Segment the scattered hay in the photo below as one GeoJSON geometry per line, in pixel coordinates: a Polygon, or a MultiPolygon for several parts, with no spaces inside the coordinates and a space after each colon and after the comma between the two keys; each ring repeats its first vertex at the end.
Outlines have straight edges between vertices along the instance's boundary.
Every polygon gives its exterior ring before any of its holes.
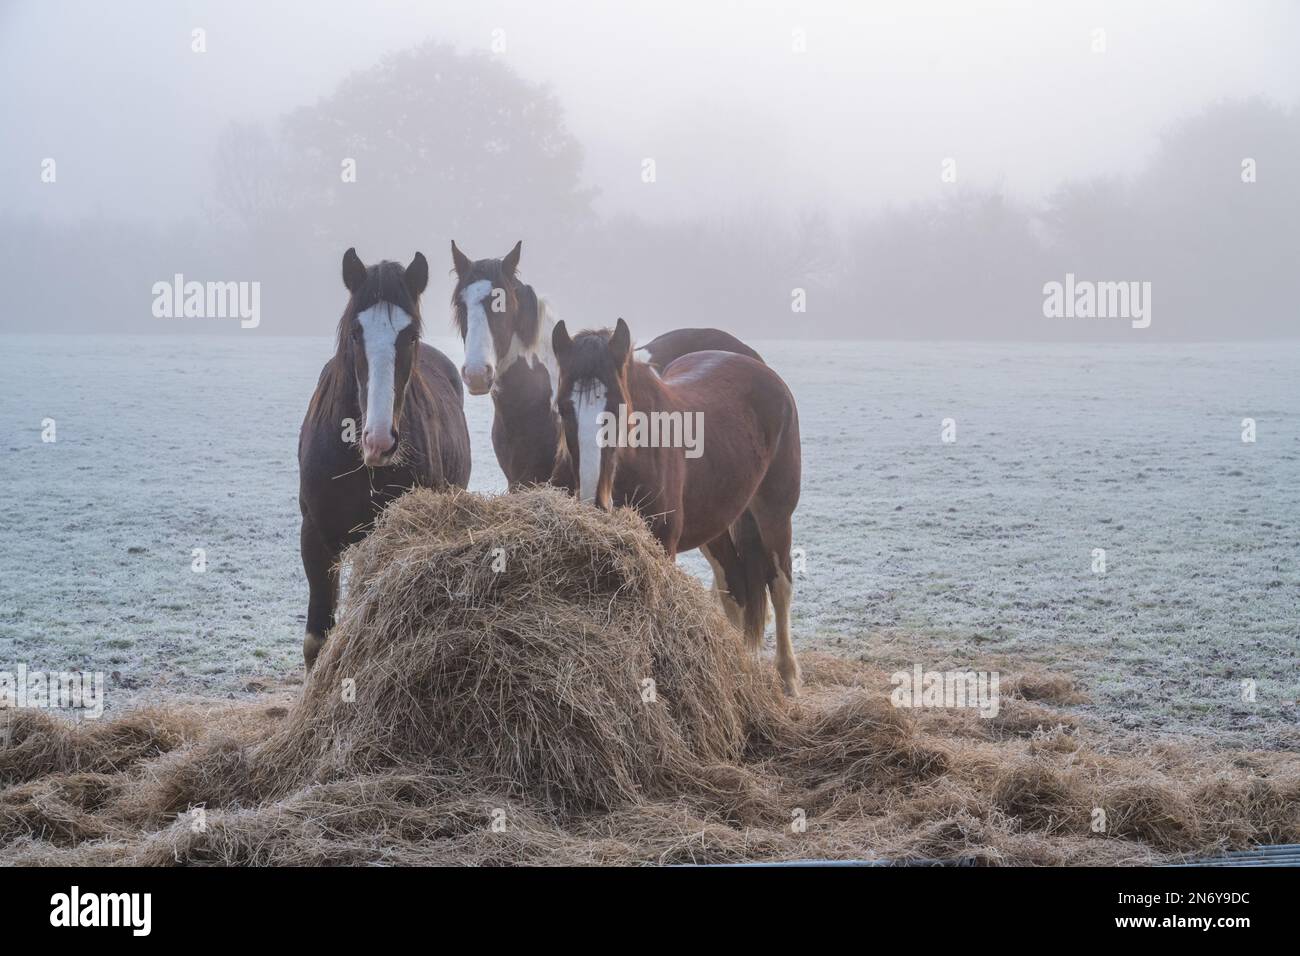
{"type": "Polygon", "coordinates": [[[390,507],[374,533],[347,555],[351,572],[348,604],[297,704],[287,711],[260,703],[147,711],[79,728],[35,713],[14,714],[10,744],[0,756],[0,860],[23,864],[263,865],[394,864],[707,863],[818,858],[959,858],[984,864],[1147,863],[1254,841],[1300,841],[1300,761],[1288,754],[1211,754],[1173,742],[1142,750],[1051,708],[1076,698],[1068,680],[1039,672],[1011,677],[999,717],[987,721],[970,712],[902,711],[890,706],[888,675],[876,668],[823,655],[805,655],[806,698],[794,704],[781,697],[769,663],[754,665],[704,589],[668,562],[634,514],[597,512],[553,491],[541,489],[508,496],[414,492],[390,507]],[[1105,829],[1094,833],[1097,809],[1104,811],[1105,829]]]}
{"type": "Polygon", "coordinates": [[[0,739],[7,739],[7,745],[0,748],[0,782],[21,782],[53,774],[78,772],[113,773],[127,770],[140,761],[172,751],[199,735],[203,728],[198,715],[187,711],[143,710],[111,722],[88,720],[79,726],[51,716],[41,710],[6,710],[0,719],[4,726],[0,739]]]}
{"type": "Polygon", "coordinates": [[[1012,676],[1004,690],[1008,696],[1027,701],[1043,702],[1060,706],[1087,703],[1089,698],[1076,688],[1074,681],[1066,675],[1038,670],[1032,670],[1012,676]]]}
{"type": "Polygon", "coordinates": [[[1003,698],[997,715],[984,721],[986,733],[999,738],[1024,737],[1037,737],[1043,735],[1077,730],[1080,724],[1075,717],[1053,709],[1014,698],[1003,698]]]}
{"type": "Polygon", "coordinates": [[[1201,842],[1196,809],[1188,797],[1173,783],[1159,778],[1150,778],[1129,782],[1123,782],[1104,793],[1098,804],[1106,813],[1107,832],[1161,849],[1175,851],[1181,847],[1201,842]]]}
{"type": "Polygon", "coordinates": [[[992,795],[993,805],[1009,817],[1017,818],[1023,828],[1052,833],[1077,827],[1081,819],[1087,817],[1087,808],[1076,804],[1080,789],[1070,781],[1064,773],[1040,757],[1014,761],[999,774],[994,784],[992,795]]]}

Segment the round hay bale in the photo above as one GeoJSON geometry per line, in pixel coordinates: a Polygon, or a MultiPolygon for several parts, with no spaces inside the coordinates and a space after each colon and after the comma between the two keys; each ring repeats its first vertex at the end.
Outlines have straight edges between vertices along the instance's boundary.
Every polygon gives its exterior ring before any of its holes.
{"type": "Polygon", "coordinates": [[[710,766],[739,761],[753,735],[766,733],[784,717],[784,705],[769,668],[756,667],[704,588],[670,562],[635,513],[601,513],[554,489],[540,488],[500,497],[422,490],[405,495],[386,510],[374,531],[343,558],[351,574],[346,606],[283,733],[268,743],[261,764],[300,769],[317,780],[399,766],[429,765],[463,774],[495,790],[541,798],[562,810],[607,809],[651,795],[714,787],[710,766]]]}

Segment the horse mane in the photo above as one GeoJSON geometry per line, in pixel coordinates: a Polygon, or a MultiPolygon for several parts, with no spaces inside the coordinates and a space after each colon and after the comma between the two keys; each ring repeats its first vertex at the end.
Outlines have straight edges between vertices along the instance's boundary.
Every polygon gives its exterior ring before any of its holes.
{"type": "Polygon", "coordinates": [[[576,384],[591,380],[603,380],[615,377],[617,372],[613,359],[609,352],[608,343],[612,332],[608,328],[598,330],[585,330],[573,336],[567,363],[570,369],[570,379],[576,384]]]}
{"type": "Polygon", "coordinates": [[[505,277],[501,259],[485,259],[472,261],[468,275],[461,277],[453,267],[448,274],[457,276],[457,280],[453,285],[450,301],[451,306],[456,307],[461,303],[460,296],[463,289],[475,281],[486,280],[490,281],[495,285],[501,282],[505,277]]]}

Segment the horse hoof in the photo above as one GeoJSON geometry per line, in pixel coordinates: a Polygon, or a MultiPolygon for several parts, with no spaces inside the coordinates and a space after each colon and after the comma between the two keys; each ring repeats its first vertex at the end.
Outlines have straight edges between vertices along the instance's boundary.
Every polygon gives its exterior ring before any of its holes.
{"type": "Polygon", "coordinates": [[[324,637],[308,633],[304,636],[303,645],[303,653],[306,672],[310,672],[325,641],[324,637]]]}
{"type": "Polygon", "coordinates": [[[801,679],[801,675],[797,667],[791,672],[781,672],[780,674],[784,693],[788,697],[795,699],[800,698],[801,679]]]}

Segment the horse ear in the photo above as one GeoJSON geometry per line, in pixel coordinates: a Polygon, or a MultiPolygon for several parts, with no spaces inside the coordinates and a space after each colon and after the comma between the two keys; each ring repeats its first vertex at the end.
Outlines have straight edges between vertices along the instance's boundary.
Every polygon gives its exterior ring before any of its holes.
{"type": "Polygon", "coordinates": [[[513,276],[517,268],[521,252],[522,241],[520,239],[502,261],[502,268],[506,275],[513,276]]]}
{"type": "Polygon", "coordinates": [[[470,260],[459,250],[454,239],[451,242],[451,248],[454,267],[458,275],[463,276],[469,271],[471,264],[470,260]]]}
{"type": "Polygon", "coordinates": [[[608,342],[609,351],[616,364],[621,367],[626,361],[630,353],[631,347],[631,339],[630,330],[625,321],[620,317],[617,322],[616,328],[608,342]]]}
{"type": "Polygon", "coordinates": [[[342,263],[342,274],[344,285],[350,292],[355,293],[363,287],[366,280],[367,272],[366,267],[361,261],[354,248],[349,248],[344,255],[342,263]]]}
{"type": "Polygon", "coordinates": [[[413,298],[418,299],[427,286],[428,278],[428,263],[423,254],[417,251],[411,263],[405,269],[405,280],[407,287],[413,298]]]}
{"type": "Polygon", "coordinates": [[[562,361],[567,355],[572,345],[572,341],[563,320],[559,320],[554,327],[552,335],[552,349],[557,359],[562,361]]]}

